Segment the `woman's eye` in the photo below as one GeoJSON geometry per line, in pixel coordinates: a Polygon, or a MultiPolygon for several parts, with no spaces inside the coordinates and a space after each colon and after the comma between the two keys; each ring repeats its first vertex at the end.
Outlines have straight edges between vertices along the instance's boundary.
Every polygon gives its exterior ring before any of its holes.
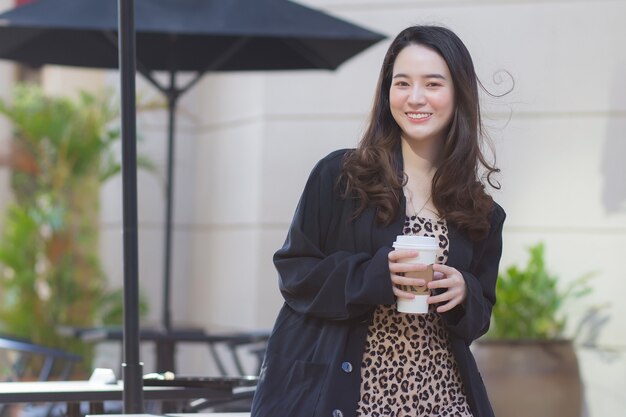
{"type": "Polygon", "coordinates": [[[393,85],[400,86],[408,86],[409,84],[405,81],[398,81],[393,85]]]}

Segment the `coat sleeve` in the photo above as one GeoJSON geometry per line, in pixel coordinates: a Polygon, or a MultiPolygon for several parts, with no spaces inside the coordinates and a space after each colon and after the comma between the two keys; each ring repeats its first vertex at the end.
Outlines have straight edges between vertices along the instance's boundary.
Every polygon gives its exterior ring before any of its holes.
{"type": "Polygon", "coordinates": [[[340,169],[340,155],[332,154],[316,165],[309,178],[299,202],[284,244],[274,255],[274,263],[279,275],[279,288],[288,306],[299,313],[327,319],[344,320],[361,316],[379,304],[393,304],[394,297],[389,277],[388,257],[391,247],[383,247],[372,253],[343,250],[328,250],[326,242],[333,239],[347,239],[339,233],[350,233],[352,225],[339,225],[338,219],[347,207],[348,202],[338,194],[336,184],[340,169]]]}
{"type": "Polygon", "coordinates": [[[492,310],[496,300],[496,283],[502,250],[502,231],[506,214],[500,206],[494,203],[494,208],[491,214],[491,226],[487,238],[474,249],[474,258],[471,265],[470,271],[460,271],[465,279],[467,287],[467,298],[462,306],[458,306],[447,313],[442,314],[450,332],[457,337],[462,339],[469,345],[474,340],[486,333],[489,328],[492,310]]]}

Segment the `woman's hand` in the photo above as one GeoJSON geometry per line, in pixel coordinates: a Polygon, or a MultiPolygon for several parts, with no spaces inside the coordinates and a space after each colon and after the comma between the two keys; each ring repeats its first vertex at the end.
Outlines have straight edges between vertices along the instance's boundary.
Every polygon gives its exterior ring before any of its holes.
{"type": "Polygon", "coordinates": [[[417,250],[393,250],[388,254],[390,275],[393,286],[394,295],[399,298],[414,299],[415,297],[412,293],[405,291],[397,286],[415,286],[417,287],[425,285],[425,279],[407,277],[399,275],[407,272],[418,272],[427,270],[427,265],[401,262],[404,259],[417,257],[419,253],[417,250]]]}
{"type": "Polygon", "coordinates": [[[446,265],[438,264],[433,264],[434,280],[427,284],[430,290],[443,288],[445,291],[438,295],[429,297],[428,304],[446,303],[437,307],[437,312],[442,313],[450,310],[454,307],[463,303],[467,295],[467,289],[465,281],[461,273],[454,268],[446,265]]]}

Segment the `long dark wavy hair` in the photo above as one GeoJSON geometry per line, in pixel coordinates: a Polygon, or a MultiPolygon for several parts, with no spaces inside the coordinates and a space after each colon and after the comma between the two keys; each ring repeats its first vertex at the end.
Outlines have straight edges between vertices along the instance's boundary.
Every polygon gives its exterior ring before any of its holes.
{"type": "Polygon", "coordinates": [[[469,52],[458,36],[448,29],[436,26],[413,26],[404,30],[394,39],[385,56],[380,73],[368,126],[357,148],[345,155],[341,180],[346,198],[358,198],[358,204],[354,217],[358,216],[369,206],[376,206],[378,223],[388,225],[398,216],[403,187],[407,181],[406,175],[398,170],[394,152],[400,141],[401,130],[391,114],[389,97],[393,68],[397,56],[407,46],[417,44],[431,49],[436,52],[445,60],[453,80],[455,110],[442,148],[441,161],[432,181],[432,201],[441,216],[475,240],[485,237],[489,230],[488,216],[493,204],[492,197],[485,192],[485,182],[496,189],[500,186],[491,179],[493,174],[499,172],[498,168],[487,160],[481,148],[485,138],[481,118],[478,91],[479,81],[469,52]]]}

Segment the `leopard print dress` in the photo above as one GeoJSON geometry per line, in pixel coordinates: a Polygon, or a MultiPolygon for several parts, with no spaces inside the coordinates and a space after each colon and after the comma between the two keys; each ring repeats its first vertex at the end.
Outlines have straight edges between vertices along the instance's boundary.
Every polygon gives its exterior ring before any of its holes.
{"type": "MultiPolygon", "coordinates": [[[[440,316],[431,305],[429,314],[409,314],[397,312],[395,305],[388,306],[380,305],[376,309],[372,323],[368,330],[365,352],[361,366],[361,381],[360,398],[357,409],[357,417],[407,417],[446,416],[472,417],[459,374],[458,367],[449,346],[447,332],[440,316]]],[[[407,235],[433,236],[439,239],[438,263],[446,263],[449,245],[445,220],[433,220],[416,216],[407,217],[403,233],[407,235]]]]}

